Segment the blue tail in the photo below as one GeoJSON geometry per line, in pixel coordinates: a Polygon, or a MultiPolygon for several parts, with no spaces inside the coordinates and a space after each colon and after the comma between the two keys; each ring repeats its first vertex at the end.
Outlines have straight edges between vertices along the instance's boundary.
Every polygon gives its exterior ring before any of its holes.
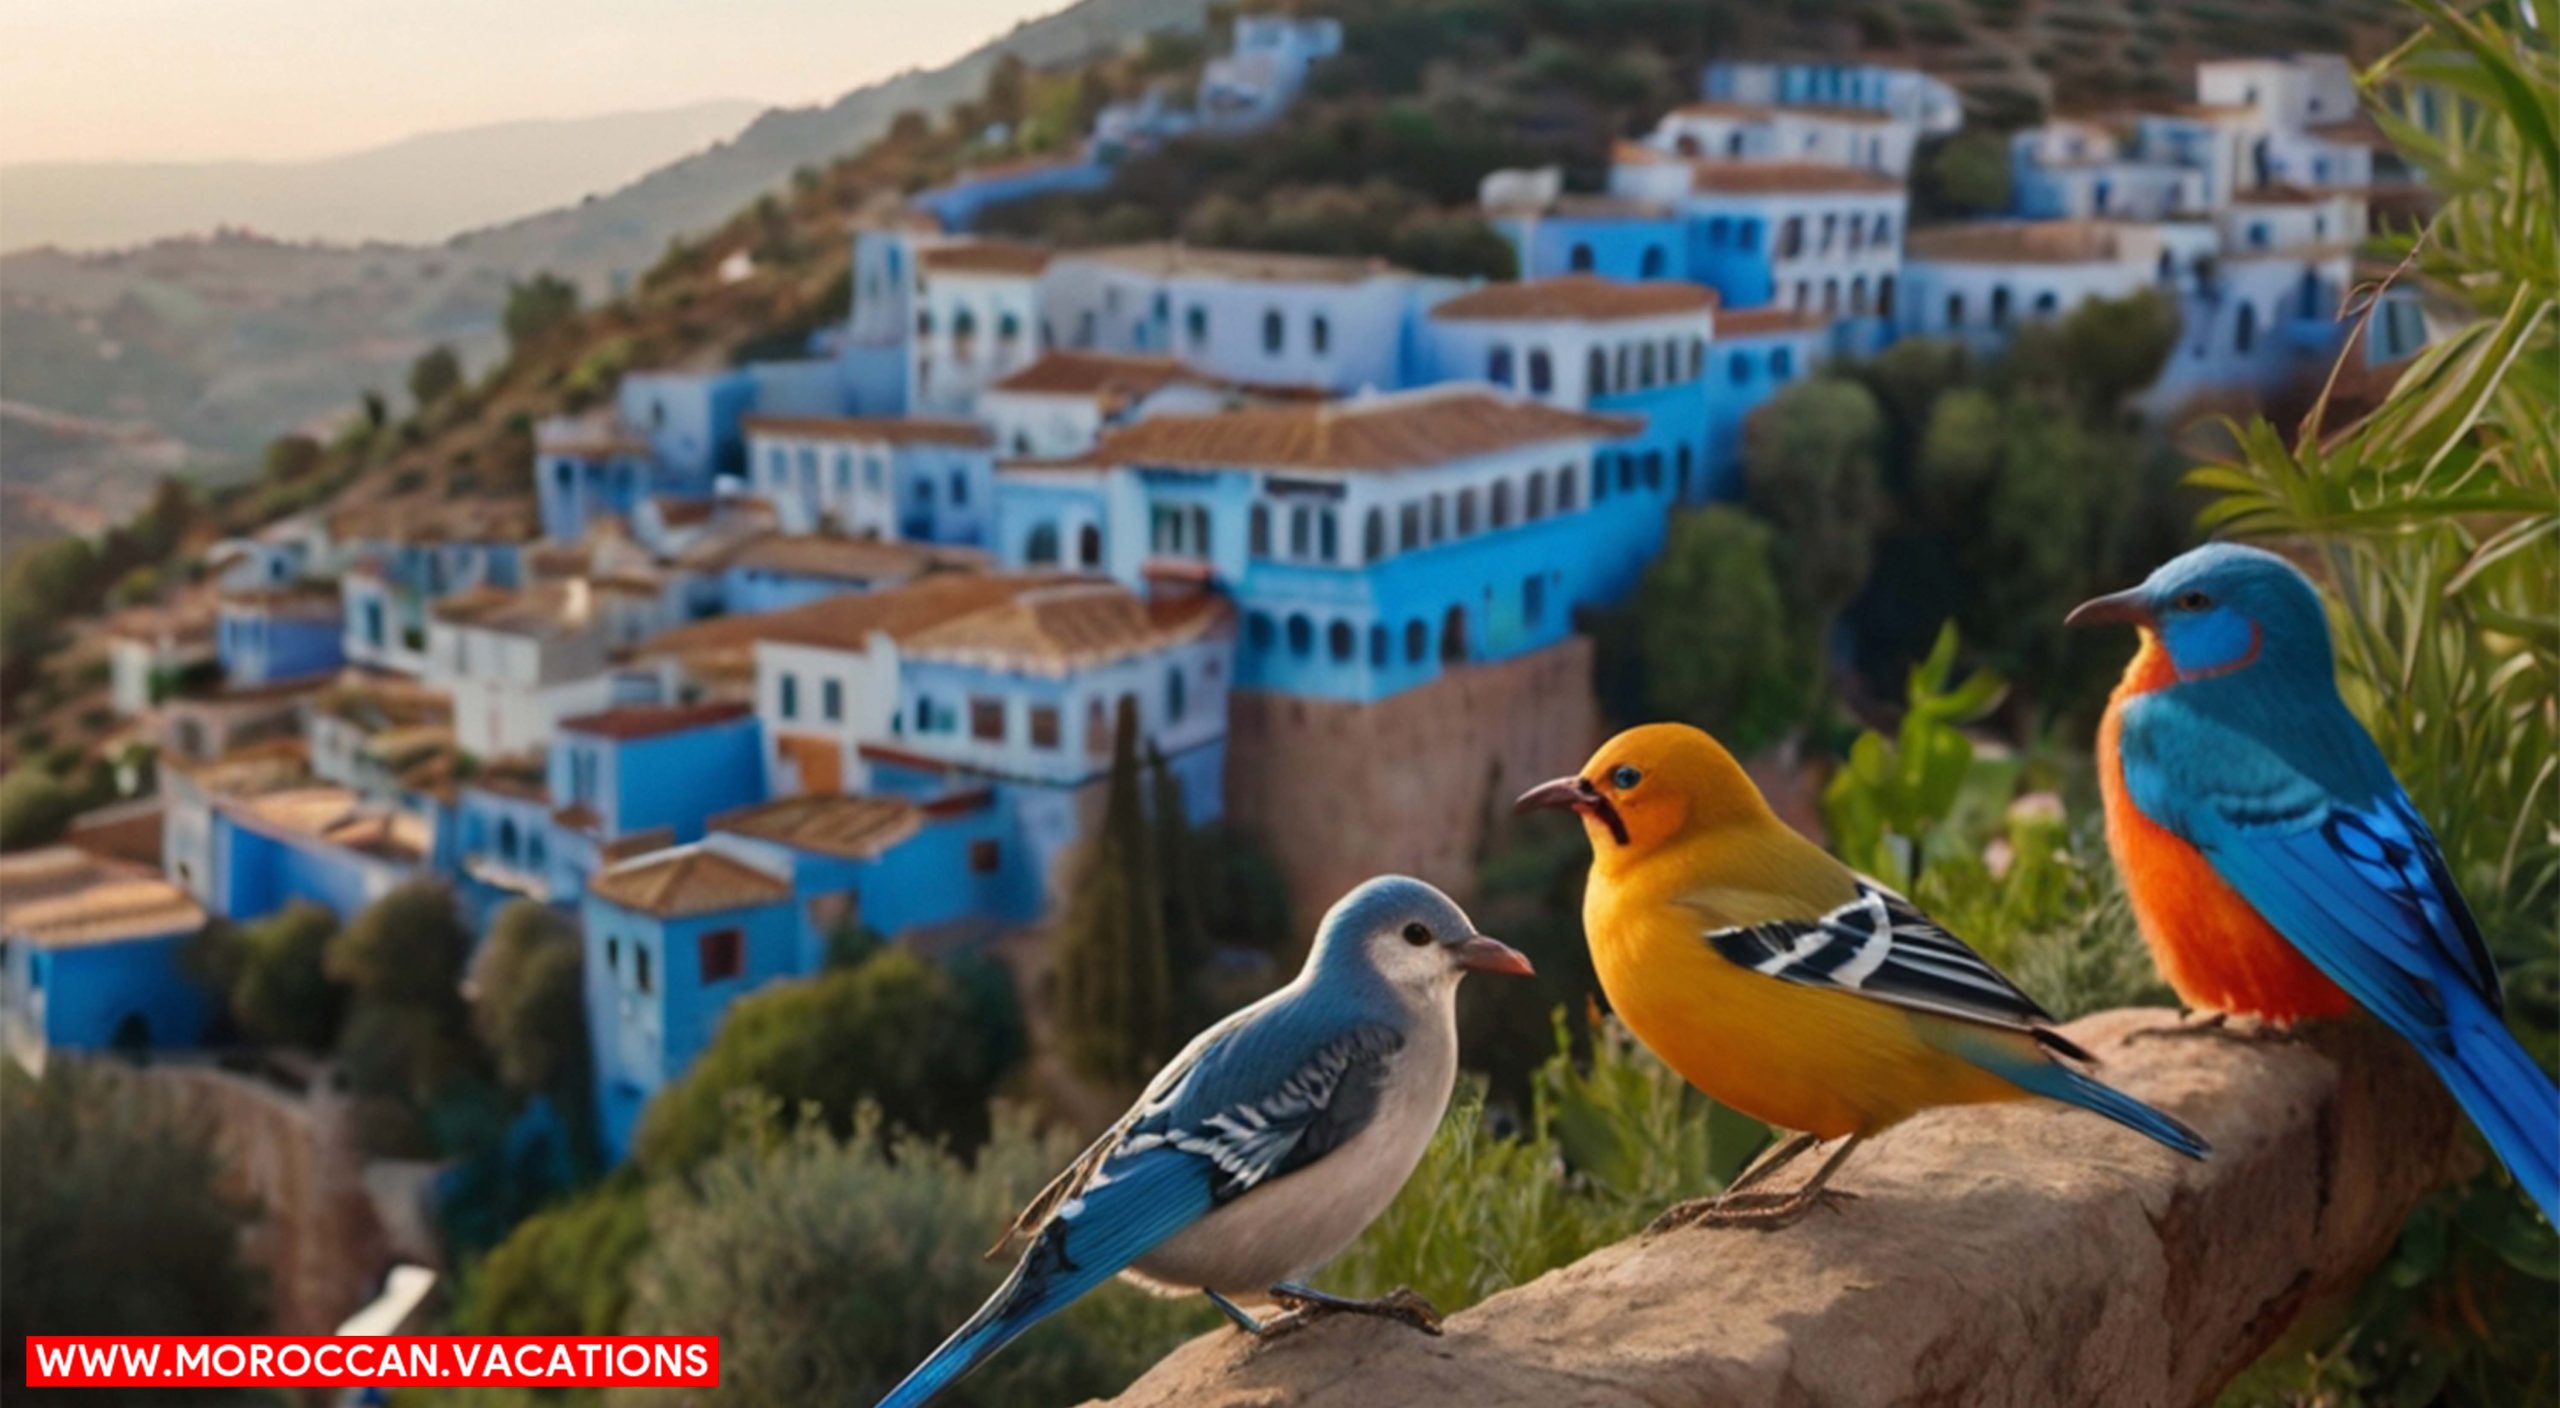
{"type": "Polygon", "coordinates": [[[980,1309],[883,1399],[878,1408],[919,1408],[1020,1335],[1113,1276],[1207,1210],[1210,1192],[1196,1160],[1166,1147],[1115,1165],[1110,1184],[1072,1202],[1039,1234],[1011,1275],[980,1309]]]}
{"type": "Polygon", "coordinates": [[[2152,1107],[2057,1061],[2040,1057],[2029,1062],[2004,1063],[1993,1069],[2023,1089],[2106,1117],[2192,1159],[2202,1160],[2210,1154],[2210,1144],[2192,1128],[2152,1107]]]}
{"type": "Polygon", "coordinates": [[[2465,984],[2450,982],[2441,985],[2447,1004],[2446,1044],[2416,1043],[2517,1182],[2547,1218],[2560,1223],[2560,1088],[2538,1067],[2483,999],[2465,984]]]}

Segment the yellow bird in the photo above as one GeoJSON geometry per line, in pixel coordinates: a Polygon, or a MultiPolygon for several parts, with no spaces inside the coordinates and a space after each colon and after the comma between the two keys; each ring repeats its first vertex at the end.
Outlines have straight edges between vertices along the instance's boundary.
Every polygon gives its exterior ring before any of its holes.
{"type": "Polygon", "coordinates": [[[2194,1130],[2055,1059],[2090,1062],[2090,1054],[2051,1028],[2052,1017],[1971,949],[1900,896],[1849,869],[1781,821],[1734,758],[1703,731],[1661,723],[1629,730],[1606,743],[1578,775],[1543,784],[1520,797],[1518,809],[1569,808],[1581,816],[1595,853],[1583,918],[1598,977],[1613,1009],[1641,1041],[1708,1096],[1770,1125],[1802,1133],[1772,1150],[1716,1199],[1680,1204],[1655,1224],[1784,1225],[1808,1211],[1857,1142],[1930,1107],[2047,1097],[2099,1113],[2190,1157],[2204,1158],[2209,1146],[2194,1130]],[[1745,1193],[1789,1161],[1830,1139],[1845,1140],[1803,1187],[1785,1194],[1745,1193]]]}

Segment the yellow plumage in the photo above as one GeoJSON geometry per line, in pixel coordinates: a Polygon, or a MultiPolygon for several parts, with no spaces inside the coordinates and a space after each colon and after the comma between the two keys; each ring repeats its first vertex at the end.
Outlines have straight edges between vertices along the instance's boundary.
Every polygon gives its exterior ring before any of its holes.
{"type": "Polygon", "coordinates": [[[2024,1060],[2041,1061],[2028,1035],[1931,1015],[1844,991],[1804,986],[1739,967],[1706,941],[1712,931],[1782,919],[1812,920],[1856,897],[1855,875],[1778,818],[1731,755],[1697,730],[1661,725],[1630,731],[1603,749],[1582,776],[1605,780],[1619,767],[1635,768],[1644,780],[1609,803],[1630,835],[1620,844],[1598,817],[1588,817],[1596,853],[1583,915],[1597,974],[1612,1007],[1638,1037],[1699,1090],[1766,1123],[1828,1137],[1876,1132],[1930,1106],[2024,1099],[2029,1093],[1957,1052],[2008,1049],[2024,1060]]]}

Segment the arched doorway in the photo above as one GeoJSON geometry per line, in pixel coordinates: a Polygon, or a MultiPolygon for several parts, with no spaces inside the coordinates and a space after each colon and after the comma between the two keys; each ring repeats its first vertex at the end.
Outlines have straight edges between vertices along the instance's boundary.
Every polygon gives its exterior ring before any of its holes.
{"type": "Polygon", "coordinates": [[[1462,606],[1451,606],[1444,618],[1441,636],[1441,660],[1444,665],[1464,664],[1469,657],[1466,614],[1462,606]]]}

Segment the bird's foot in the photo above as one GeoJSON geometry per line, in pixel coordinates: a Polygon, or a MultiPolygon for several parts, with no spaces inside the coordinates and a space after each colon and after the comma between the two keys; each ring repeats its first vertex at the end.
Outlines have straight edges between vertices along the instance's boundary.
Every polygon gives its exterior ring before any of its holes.
{"type": "Polygon", "coordinates": [[[1435,1338],[1443,1333],[1443,1317],[1429,1301],[1404,1286],[1374,1300],[1359,1300],[1331,1295],[1305,1287],[1287,1286],[1272,1288],[1271,1299],[1285,1313],[1262,1321],[1255,1338],[1265,1343],[1292,1334],[1319,1320],[1346,1313],[1396,1321],[1435,1338]]]}
{"type": "Polygon", "coordinates": [[[2207,1038],[2250,1043],[2283,1043],[2297,1040],[2296,1035],[2288,1028],[2254,1018],[2233,1019],[2232,1014],[2217,1012],[2193,1021],[2188,1013],[2170,1026],[2145,1028],[2129,1034],[2125,1039],[2128,1045],[2148,1039],[2167,1040],[2207,1038]]]}
{"type": "Polygon", "coordinates": [[[1829,1205],[1835,1209],[1858,1198],[1855,1194],[1826,1188],[1780,1192],[1741,1192],[1689,1200],[1667,1209],[1646,1228],[1649,1235],[1695,1226],[1714,1228],[1733,1227],[1772,1230],[1790,1225],[1818,1206],[1829,1205]]]}

